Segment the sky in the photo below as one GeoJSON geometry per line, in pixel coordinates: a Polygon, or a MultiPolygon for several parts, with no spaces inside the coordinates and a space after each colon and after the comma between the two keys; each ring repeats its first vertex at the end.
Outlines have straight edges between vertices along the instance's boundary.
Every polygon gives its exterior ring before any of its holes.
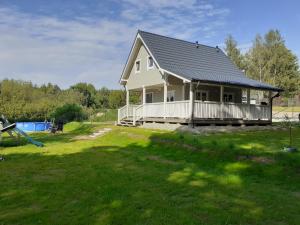
{"type": "Polygon", "coordinates": [[[109,1],[89,0],[0,0],[0,78],[19,79],[29,81],[39,85],[50,82],[59,85],[62,89],[79,82],[86,82],[91,83],[97,88],[105,86],[109,88],[121,88],[118,82],[136,34],[138,29],[200,43],[213,46],[222,46],[226,37],[230,34],[235,38],[243,52],[247,51],[256,35],[259,34],[264,35],[269,29],[279,29],[284,38],[287,46],[300,58],[300,1],[292,0],[254,0],[250,1],[242,0],[151,0],[113,0],[109,1]]]}

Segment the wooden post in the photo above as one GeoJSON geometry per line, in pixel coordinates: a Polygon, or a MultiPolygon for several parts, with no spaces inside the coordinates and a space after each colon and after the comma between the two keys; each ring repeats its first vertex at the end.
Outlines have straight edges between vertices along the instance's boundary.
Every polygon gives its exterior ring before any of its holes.
{"type": "Polygon", "coordinates": [[[273,104],[272,91],[269,91],[269,102],[270,112],[269,119],[272,124],[272,106],[273,104]]]}
{"type": "Polygon", "coordinates": [[[118,124],[120,124],[120,109],[118,109],[118,124]]]}
{"type": "Polygon", "coordinates": [[[189,106],[190,120],[190,126],[193,126],[194,112],[194,87],[192,81],[190,84],[189,102],[189,106]]]}
{"type": "Polygon", "coordinates": [[[247,115],[247,119],[249,120],[251,115],[251,111],[250,100],[251,95],[250,94],[250,88],[247,88],[247,102],[248,108],[247,112],[248,110],[247,115]]]}
{"type": "Polygon", "coordinates": [[[128,119],[129,116],[129,100],[130,96],[129,95],[129,91],[127,87],[126,88],[126,99],[127,113],[126,111],[127,115],[126,113],[128,119]]]}
{"type": "Polygon", "coordinates": [[[142,98],[143,110],[143,118],[145,118],[145,114],[147,114],[145,112],[146,108],[145,110],[146,98],[146,89],[144,85],[143,85],[142,89],[143,88],[142,90],[143,94],[142,98]]]}
{"type": "Polygon", "coordinates": [[[224,94],[224,87],[222,84],[220,87],[220,98],[221,108],[220,112],[221,110],[221,115],[220,116],[223,121],[224,118],[224,110],[223,112],[224,108],[223,98],[224,94]]]}
{"type": "Polygon", "coordinates": [[[184,102],[185,98],[185,87],[186,83],[184,82],[183,81],[182,92],[182,99],[184,102]]]}
{"type": "Polygon", "coordinates": [[[164,119],[166,119],[167,115],[166,107],[167,101],[167,88],[168,90],[167,85],[167,76],[164,81],[164,112],[163,116],[164,114],[164,119]]]}

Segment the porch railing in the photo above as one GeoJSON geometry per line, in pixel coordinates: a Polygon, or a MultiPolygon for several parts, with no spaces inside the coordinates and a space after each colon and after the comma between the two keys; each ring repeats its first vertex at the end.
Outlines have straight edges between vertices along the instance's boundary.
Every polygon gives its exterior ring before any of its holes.
{"type": "MultiPolygon", "coordinates": [[[[270,120],[270,105],[250,105],[239,103],[231,103],[209,102],[195,101],[194,106],[194,118],[215,119],[237,119],[260,120],[270,120]]],[[[154,118],[177,118],[190,119],[190,112],[189,101],[175,101],[173,102],[167,102],[165,106],[163,102],[155,103],[147,103],[143,105],[131,105],[122,107],[118,111],[118,122],[125,118],[132,119],[134,123],[138,120],[149,117],[154,118]]]]}

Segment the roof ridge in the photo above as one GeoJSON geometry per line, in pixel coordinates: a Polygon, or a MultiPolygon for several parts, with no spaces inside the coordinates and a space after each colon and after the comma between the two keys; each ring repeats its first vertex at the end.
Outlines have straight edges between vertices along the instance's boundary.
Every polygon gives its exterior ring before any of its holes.
{"type": "MultiPolygon", "coordinates": [[[[138,30],[138,34],[139,33],[141,32],[150,34],[162,37],[171,39],[180,41],[189,43],[190,44],[194,44],[195,46],[196,42],[187,41],[182,39],[172,37],[158,34],[146,31],[140,30],[138,30]]],[[[211,46],[199,43],[197,44],[199,45],[210,48],[216,49],[216,47],[211,46]]],[[[221,50],[220,47],[219,49],[221,50]]]]}

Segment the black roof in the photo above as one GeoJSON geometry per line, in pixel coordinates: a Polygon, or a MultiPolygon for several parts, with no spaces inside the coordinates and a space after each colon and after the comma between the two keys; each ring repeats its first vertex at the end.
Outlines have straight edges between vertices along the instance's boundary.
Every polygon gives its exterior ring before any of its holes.
{"type": "Polygon", "coordinates": [[[138,30],[138,33],[142,38],[160,67],[165,70],[190,80],[212,83],[228,84],[233,85],[278,91],[282,91],[282,89],[274,87],[268,84],[251,79],[246,76],[243,71],[239,70],[220,48],[203,45],[181,40],[138,30]]]}

